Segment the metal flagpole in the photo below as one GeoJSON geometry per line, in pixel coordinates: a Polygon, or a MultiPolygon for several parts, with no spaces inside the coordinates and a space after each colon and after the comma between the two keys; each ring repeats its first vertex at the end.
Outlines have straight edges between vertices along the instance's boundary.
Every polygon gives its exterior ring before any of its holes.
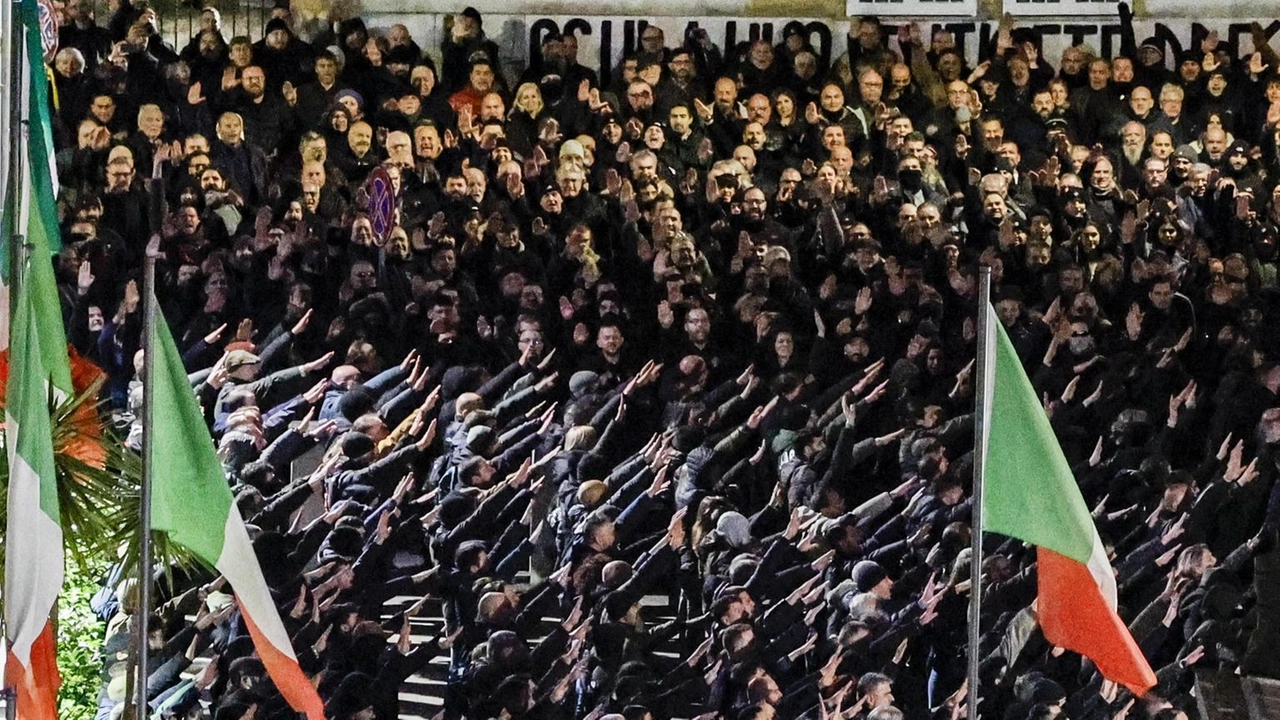
{"type": "MultiPolygon", "coordinates": [[[[7,231],[8,236],[0,239],[7,243],[9,296],[5,332],[11,332],[12,311],[15,307],[22,278],[23,262],[26,258],[25,237],[18,219],[21,201],[22,165],[22,120],[23,26],[18,20],[17,0],[4,4],[11,32],[8,39],[9,65],[4,90],[8,97],[8,114],[7,161],[4,198],[0,198],[3,215],[2,232],[7,231]]],[[[16,716],[17,695],[15,688],[5,685],[2,691],[6,720],[13,720],[16,716]]],[[[8,626],[0,613],[0,632],[4,640],[3,651],[8,652],[8,626]]]]}
{"type": "Polygon", "coordinates": [[[989,327],[991,270],[989,266],[981,266],[979,277],[977,319],[977,336],[973,479],[971,521],[970,595],[968,637],[968,720],[978,720],[979,672],[981,659],[980,644],[981,633],[980,616],[982,589],[982,496],[987,446],[986,432],[990,373],[991,334],[995,328],[989,327]]]}
{"type": "Polygon", "coordinates": [[[155,259],[149,253],[144,261],[143,347],[144,351],[143,380],[143,442],[144,468],[140,493],[140,519],[141,531],[139,569],[139,601],[138,672],[135,705],[136,709],[135,720],[144,720],[147,716],[147,669],[149,657],[148,637],[150,632],[149,621],[154,574],[152,567],[151,498],[152,479],[150,475],[153,452],[154,407],[152,393],[154,374],[154,350],[150,345],[151,331],[156,321],[155,274],[155,259]]]}

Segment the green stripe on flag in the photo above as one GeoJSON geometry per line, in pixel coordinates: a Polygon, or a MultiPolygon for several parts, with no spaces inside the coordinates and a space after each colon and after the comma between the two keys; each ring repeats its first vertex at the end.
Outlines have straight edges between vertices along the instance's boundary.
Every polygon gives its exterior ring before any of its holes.
{"type": "Polygon", "coordinates": [[[1095,531],[1090,514],[1035,391],[1029,380],[1005,331],[988,306],[988,322],[995,326],[994,379],[988,417],[989,439],[983,490],[983,528],[1034,544],[1087,564],[1092,551],[1095,531]]]}
{"type": "Polygon", "coordinates": [[[55,252],[62,250],[53,182],[53,147],[50,115],[51,107],[48,78],[41,37],[38,3],[34,0],[22,0],[20,4],[20,16],[25,28],[29,79],[29,112],[28,155],[33,183],[32,192],[33,204],[30,225],[32,233],[40,231],[46,239],[49,250],[55,252]]]}
{"type": "Polygon", "coordinates": [[[216,564],[222,553],[227,519],[232,503],[232,495],[178,350],[162,314],[157,311],[155,326],[149,329],[147,352],[152,354],[152,386],[145,389],[153,409],[151,465],[147,470],[152,487],[152,526],[154,530],[167,532],[170,539],[190,549],[211,565],[216,564]]]}
{"type": "MultiPolygon", "coordinates": [[[[8,412],[17,422],[15,454],[20,457],[39,479],[40,510],[57,523],[60,517],[49,405],[48,375],[39,352],[41,331],[34,320],[37,316],[32,305],[33,297],[31,293],[23,292],[15,299],[11,322],[11,362],[7,393],[8,412]]],[[[10,507],[10,512],[21,512],[21,509],[10,507]]]]}

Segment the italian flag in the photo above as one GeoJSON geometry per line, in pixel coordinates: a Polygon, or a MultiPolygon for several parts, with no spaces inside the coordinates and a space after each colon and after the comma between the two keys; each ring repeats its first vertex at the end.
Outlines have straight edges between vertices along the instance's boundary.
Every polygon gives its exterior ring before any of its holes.
{"type": "Polygon", "coordinates": [[[1008,337],[989,303],[985,303],[989,375],[983,383],[988,441],[982,492],[982,530],[1000,533],[1037,546],[1038,565],[1038,617],[1045,636],[1050,643],[1079,653],[1093,661],[1103,676],[1141,696],[1156,684],[1156,677],[1117,612],[1117,591],[1113,570],[1086,505],[1044,411],[1008,337]]]}
{"type": "Polygon", "coordinates": [[[24,720],[53,720],[57,718],[56,697],[60,683],[51,618],[64,580],[64,555],[49,406],[73,393],[58,296],[50,258],[52,247],[59,247],[48,113],[48,93],[38,24],[39,12],[35,0],[24,0],[17,6],[17,21],[23,23],[27,71],[22,73],[20,101],[30,129],[24,143],[27,154],[18,183],[17,207],[6,209],[0,228],[5,243],[0,277],[8,290],[7,330],[0,337],[10,355],[4,412],[6,450],[9,463],[8,505],[5,542],[4,612],[7,644],[5,682],[17,692],[17,715],[24,720]],[[9,266],[14,231],[21,232],[28,247],[22,268],[9,266]]]}
{"type": "Polygon", "coordinates": [[[300,667],[250,541],[243,518],[236,506],[175,343],[159,311],[153,326],[148,329],[147,353],[152,354],[151,386],[145,389],[153,410],[151,466],[146,469],[152,488],[152,526],[214,566],[229,581],[258,654],[275,684],[293,708],[306,714],[309,720],[324,720],[323,703],[300,667]]]}

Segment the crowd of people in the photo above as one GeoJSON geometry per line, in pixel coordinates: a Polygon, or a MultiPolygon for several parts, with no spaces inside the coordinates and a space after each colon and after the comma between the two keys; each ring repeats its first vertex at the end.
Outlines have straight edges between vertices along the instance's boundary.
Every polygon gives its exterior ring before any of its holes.
{"type": "MultiPolygon", "coordinates": [[[[1280,259],[1280,59],[1255,26],[1256,53],[1237,59],[1212,35],[1178,58],[1128,32],[1113,59],[1074,45],[1051,65],[1034,30],[1005,21],[978,63],[967,63],[948,34],[860,18],[825,63],[801,32],[720,49],[701,31],[672,39],[654,24],[606,78],[579,63],[576,36],[547,34],[526,68],[504,67],[475,9],[448,17],[442,46],[425,53],[403,25],[372,29],[353,17],[303,40],[285,3],[274,8],[262,38],[224,37],[215,8],[180,52],[157,33],[155,9],[123,0],[102,26],[81,0],[66,0],[52,79],[64,250],[54,258],[70,341],[109,375],[103,410],[137,442],[143,257],[157,255],[157,290],[297,653],[334,719],[398,718],[401,683],[433,661],[448,664],[441,717],[453,719],[959,718],[977,701],[983,719],[1194,718],[1196,672],[1277,676],[1280,389],[1280,259]],[[978,267],[990,267],[996,312],[1043,401],[1117,571],[1121,615],[1160,679],[1139,699],[1037,632],[1035,549],[993,534],[984,538],[981,688],[966,686],[978,267]],[[440,636],[414,641],[410,619],[437,602],[445,614],[440,636]],[[385,618],[389,599],[421,597],[385,618]],[[315,471],[292,469],[319,446],[315,471]],[[392,185],[390,215],[378,182],[392,185]]],[[[148,695],[158,717],[289,718],[219,580],[195,573],[164,590],[152,626],[148,695]]],[[[120,712],[137,587],[108,584],[95,607],[108,619],[99,718],[120,712]]]]}

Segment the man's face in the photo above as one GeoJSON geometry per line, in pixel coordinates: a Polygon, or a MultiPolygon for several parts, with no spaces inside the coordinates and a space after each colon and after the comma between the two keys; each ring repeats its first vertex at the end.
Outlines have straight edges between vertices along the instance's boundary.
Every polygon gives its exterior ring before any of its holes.
{"type": "Polygon", "coordinates": [[[1169,118],[1175,118],[1180,116],[1183,104],[1183,98],[1175,93],[1172,92],[1168,93],[1162,93],[1160,100],[1161,111],[1169,118]]]}
{"type": "Polygon", "coordinates": [[[1105,190],[1110,188],[1114,181],[1113,169],[1109,161],[1102,159],[1097,162],[1091,176],[1091,182],[1094,187],[1105,190]]]}
{"type": "Polygon", "coordinates": [[[467,194],[475,202],[480,203],[483,199],[487,189],[487,177],[483,172],[476,168],[468,168],[464,170],[464,175],[467,185],[467,194]]]}
{"type": "Polygon", "coordinates": [[[582,191],[584,183],[584,175],[579,171],[574,170],[566,173],[561,176],[559,182],[559,188],[562,196],[569,198],[577,197],[582,191]]]}
{"type": "Polygon", "coordinates": [[[1193,195],[1197,197],[1203,197],[1208,188],[1211,171],[1207,169],[1201,168],[1192,170],[1189,178],[1189,182],[1193,195]]]}
{"type": "Polygon", "coordinates": [[[654,99],[652,89],[647,82],[639,81],[631,84],[627,90],[627,95],[628,101],[633,110],[638,112],[647,110],[653,106],[654,99]]]}
{"type": "Polygon", "coordinates": [[[827,126],[823,131],[822,136],[823,147],[830,151],[846,145],[846,140],[844,130],[842,126],[837,124],[827,126]]]}
{"type": "Polygon", "coordinates": [[[77,132],[77,143],[79,148],[89,148],[97,150],[103,150],[108,146],[110,138],[109,131],[96,123],[89,121],[84,121],[79,126],[77,132]]]}
{"type": "Polygon", "coordinates": [[[420,157],[433,160],[439,157],[443,149],[438,129],[433,126],[419,126],[414,129],[415,152],[420,157]]]}
{"type": "Polygon", "coordinates": [[[1208,80],[1207,87],[1209,91],[1213,96],[1218,97],[1222,95],[1227,86],[1226,76],[1219,72],[1215,72],[1208,80]]]}
{"type": "Polygon", "coordinates": [[[839,112],[844,106],[844,98],[843,93],[837,85],[830,84],[823,87],[820,97],[820,101],[823,109],[829,112],[839,112]]]}
{"type": "Polygon", "coordinates": [[[854,160],[852,152],[848,147],[842,146],[832,148],[830,155],[830,163],[837,170],[840,175],[847,176],[852,171],[854,164],[854,160]]]}
{"type": "Polygon", "coordinates": [[[755,93],[747,100],[748,122],[758,123],[763,126],[769,124],[772,113],[772,106],[768,97],[759,93],[755,93]]]}
{"type": "Polygon", "coordinates": [[[372,144],[373,132],[371,126],[363,122],[357,122],[352,125],[348,131],[347,138],[349,147],[356,157],[362,157],[368,153],[372,144]]]}
{"type": "Polygon", "coordinates": [[[695,75],[695,66],[692,57],[685,51],[674,56],[668,64],[669,71],[674,79],[684,82],[692,79],[695,75]]]}
{"type": "Polygon", "coordinates": [[[622,333],[617,327],[611,326],[605,326],[599,330],[597,338],[597,346],[606,356],[616,356],[619,352],[624,342],[622,333]]]}
{"type": "Polygon", "coordinates": [[[752,64],[758,68],[762,69],[767,68],[773,63],[774,57],[773,46],[768,42],[761,40],[751,45],[749,58],[752,64]]]}
{"type": "Polygon", "coordinates": [[[895,96],[899,94],[909,86],[911,81],[911,73],[908,66],[900,64],[895,64],[891,70],[890,76],[892,87],[892,94],[895,96]]]}
{"type": "MultiPolygon", "coordinates": [[[[373,244],[374,237],[372,224],[369,218],[365,217],[358,217],[352,222],[351,241],[354,245],[367,247],[373,244]]],[[[357,275],[353,269],[353,278],[357,275]]]]}
{"type": "Polygon", "coordinates": [[[105,125],[110,123],[113,119],[116,108],[116,104],[113,98],[108,95],[99,95],[94,98],[91,104],[90,109],[93,118],[105,125]]]}
{"type": "Polygon", "coordinates": [[[1130,107],[1134,114],[1139,117],[1144,117],[1151,109],[1154,105],[1154,101],[1151,93],[1149,89],[1142,86],[1133,89],[1129,99],[1130,107]]]}
{"type": "Polygon", "coordinates": [[[1003,123],[997,119],[991,119],[983,122],[982,126],[983,140],[986,147],[989,151],[996,151],[1003,141],[1004,137],[1003,123]]]}
{"type": "Polygon", "coordinates": [[[1051,94],[1046,91],[1036,92],[1032,99],[1032,108],[1035,113],[1043,119],[1047,119],[1052,113],[1054,109],[1054,105],[1051,94]]]}
{"type": "Polygon", "coordinates": [[[217,125],[217,133],[220,140],[227,145],[235,147],[240,144],[243,132],[243,122],[239,115],[232,113],[225,113],[220,118],[217,125]]]}
{"type": "Polygon", "coordinates": [[[1064,74],[1078,74],[1083,68],[1085,57],[1082,51],[1075,47],[1068,47],[1063,52],[1061,58],[1061,69],[1064,74]]]}
{"type": "Polygon", "coordinates": [[[230,46],[229,51],[229,58],[231,62],[235,67],[242,68],[248,66],[251,61],[251,46],[246,43],[235,43],[230,46]]]}
{"type": "Polygon", "coordinates": [[[469,78],[471,87],[477,92],[486,93],[492,89],[494,81],[494,74],[492,69],[488,64],[478,63],[472,67],[469,78]]]}
{"type": "Polygon", "coordinates": [[[505,104],[502,98],[499,94],[490,92],[482,99],[480,115],[481,122],[492,120],[503,120],[505,116],[505,104]]]}
{"type": "Polygon", "coordinates": [[[988,218],[997,223],[1003,220],[1007,213],[1007,206],[1003,198],[997,194],[992,193],[987,195],[984,200],[983,207],[984,211],[988,218]]]}
{"type": "Polygon", "coordinates": [[[1160,310],[1168,310],[1171,306],[1174,295],[1171,285],[1167,282],[1158,282],[1153,285],[1149,291],[1149,299],[1154,307],[1160,310]]]}
{"type": "Polygon", "coordinates": [[[1102,60],[1094,60],[1089,67],[1089,79],[1090,87],[1095,90],[1101,90],[1106,88],[1111,76],[1111,69],[1108,62],[1102,60]]]}
{"type": "Polygon", "coordinates": [[[199,178],[201,190],[206,193],[211,192],[222,192],[225,188],[225,181],[220,172],[217,168],[208,168],[201,173],[199,178]]]}
{"type": "Polygon", "coordinates": [[[889,137],[899,142],[914,131],[914,127],[910,118],[904,116],[900,116],[890,121],[887,129],[887,133],[889,137]]]}
{"type": "Polygon", "coordinates": [[[1134,68],[1132,60],[1126,57],[1116,57],[1112,62],[1111,72],[1113,80],[1118,83],[1129,83],[1133,81],[1134,77],[1134,68]]]}
{"type": "Polygon", "coordinates": [[[751,122],[744,128],[743,135],[743,144],[755,151],[763,149],[767,138],[767,136],[763,126],[757,122],[751,122]]]}
{"type": "Polygon", "coordinates": [[[1008,161],[1017,169],[1021,161],[1020,151],[1016,143],[1012,142],[1003,142],[998,146],[997,154],[1008,161]]]}
{"type": "Polygon", "coordinates": [[[190,235],[196,232],[199,226],[199,215],[194,207],[184,206],[175,213],[175,223],[181,233],[185,235],[190,235]]]}
{"type": "Polygon", "coordinates": [[[862,100],[866,105],[873,107],[880,102],[883,92],[883,79],[879,73],[874,71],[869,71],[863,73],[858,79],[859,92],[862,100]]]}
{"type": "Polygon", "coordinates": [[[1154,158],[1150,158],[1144,163],[1143,174],[1145,182],[1149,188],[1157,188],[1167,182],[1167,163],[1161,160],[1154,158]]]}
{"type": "Polygon", "coordinates": [[[1192,58],[1188,58],[1179,65],[1179,73],[1182,79],[1187,82],[1194,82],[1198,77],[1201,70],[1201,65],[1199,61],[1192,58]]]}
{"type": "Polygon", "coordinates": [[[731,111],[737,98],[737,85],[733,80],[726,78],[721,78],[716,81],[713,91],[714,102],[722,111],[727,112],[731,111]]]}
{"type": "Polygon", "coordinates": [[[1145,132],[1143,126],[1137,123],[1127,123],[1121,130],[1122,143],[1126,148],[1141,149],[1145,141],[1145,132]]]}
{"type": "Polygon", "coordinates": [[[998,318],[1003,325],[1007,327],[1013,326],[1017,321],[1021,314],[1021,303],[1016,300],[1003,299],[996,304],[996,313],[998,318]]]}
{"type": "Polygon", "coordinates": [[[709,316],[706,311],[700,308],[695,308],[688,312],[684,325],[685,330],[689,339],[695,343],[700,344],[704,343],[709,337],[711,326],[709,316]]]}
{"type": "Polygon", "coordinates": [[[1154,157],[1166,160],[1173,154],[1175,149],[1170,135],[1162,132],[1154,135],[1151,142],[1151,153],[1154,157]]]}
{"type": "Polygon", "coordinates": [[[318,187],[323,187],[326,183],[326,174],[323,163],[318,162],[308,162],[303,165],[300,179],[303,184],[312,184],[318,187]]]}
{"type": "Polygon", "coordinates": [[[764,192],[758,188],[753,187],[744,194],[743,203],[743,211],[747,218],[755,221],[759,221],[764,219],[767,209],[767,202],[764,192]]]}
{"type": "Polygon", "coordinates": [[[655,26],[646,26],[642,32],[640,39],[642,48],[644,52],[651,55],[659,53],[664,48],[664,34],[662,30],[655,26]]]}
{"type": "Polygon", "coordinates": [[[669,114],[669,121],[672,129],[678,136],[683,136],[690,131],[692,124],[692,118],[687,107],[683,106],[677,106],[672,108],[669,114]]]}
{"type": "Polygon", "coordinates": [[[873,49],[880,45],[882,38],[881,28],[878,23],[866,21],[860,21],[858,28],[857,35],[860,45],[865,49],[873,49]]]}
{"type": "Polygon", "coordinates": [[[261,98],[265,92],[265,73],[261,68],[252,66],[242,70],[242,84],[247,94],[253,99],[261,98]]]}
{"type": "Polygon", "coordinates": [[[1226,150],[1227,142],[1226,134],[1221,128],[1210,128],[1204,132],[1204,147],[1210,158],[1210,159],[1217,161],[1226,150]]]}
{"type": "Polygon", "coordinates": [[[335,82],[337,74],[337,65],[332,59],[325,57],[316,58],[314,68],[317,78],[323,85],[327,86],[331,85],[335,82]]]}

